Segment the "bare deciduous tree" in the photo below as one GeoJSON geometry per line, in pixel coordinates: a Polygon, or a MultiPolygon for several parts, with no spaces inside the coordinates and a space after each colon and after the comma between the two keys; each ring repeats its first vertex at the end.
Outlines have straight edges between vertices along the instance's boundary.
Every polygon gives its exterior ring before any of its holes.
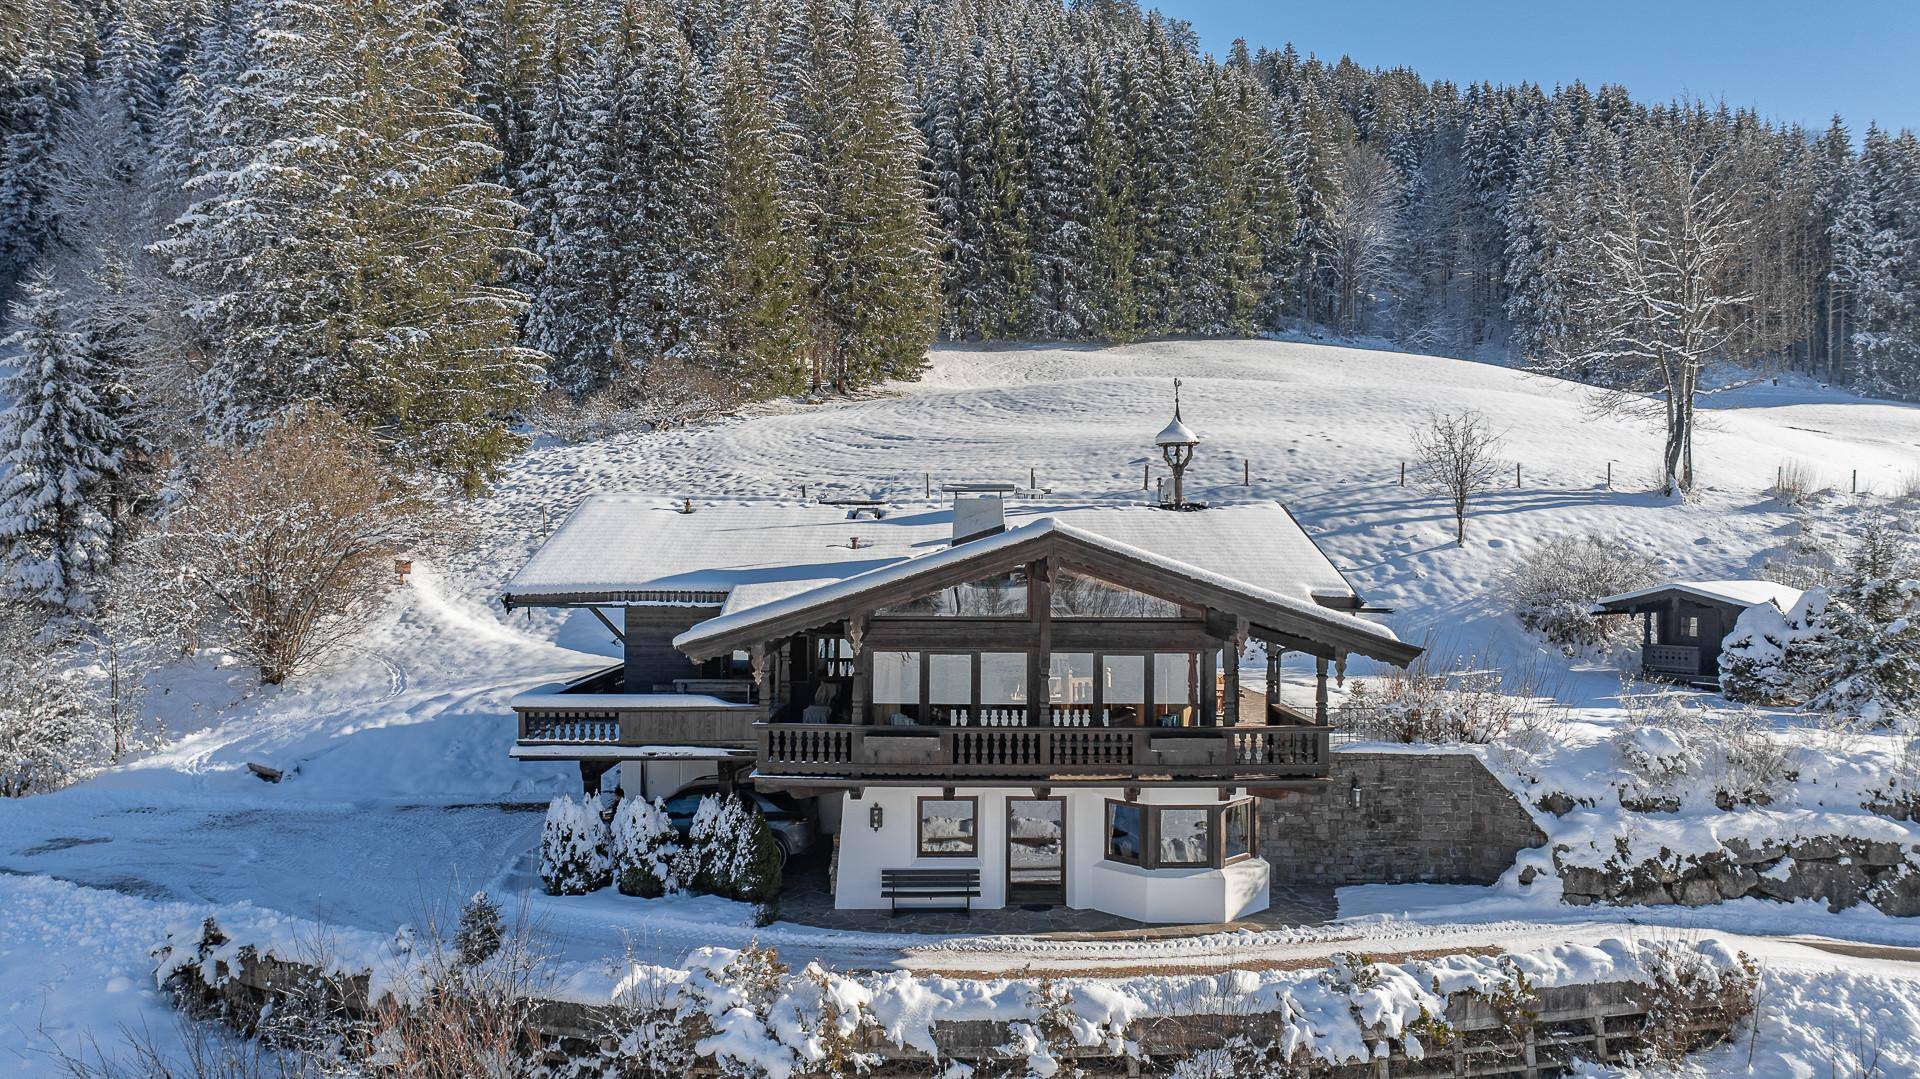
{"type": "Polygon", "coordinates": [[[1456,413],[1433,413],[1414,436],[1414,448],[1418,463],[1419,478],[1422,484],[1443,494],[1450,502],[1456,522],[1456,546],[1464,546],[1465,525],[1470,503],[1475,494],[1491,487],[1504,466],[1498,455],[1502,444],[1502,436],[1492,428],[1485,416],[1475,409],[1456,413]]]}
{"type": "Polygon", "coordinates": [[[276,685],[332,654],[395,584],[395,557],[438,532],[445,520],[435,501],[383,462],[371,438],[334,412],[315,408],[289,415],[248,448],[212,450],[203,481],[141,546],[137,556],[147,569],[158,611],[188,648],[202,642],[219,645],[259,671],[263,682],[276,685]]]}

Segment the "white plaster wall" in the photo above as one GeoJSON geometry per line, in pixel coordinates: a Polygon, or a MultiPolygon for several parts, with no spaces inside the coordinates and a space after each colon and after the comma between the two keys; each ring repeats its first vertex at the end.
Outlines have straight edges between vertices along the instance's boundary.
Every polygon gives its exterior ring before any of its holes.
{"type": "MultiPolygon", "coordinates": [[[[1124,788],[1055,789],[1054,794],[1066,798],[1066,902],[1072,908],[1099,910],[1146,922],[1222,922],[1257,912],[1268,906],[1269,864],[1258,858],[1246,859],[1221,869],[1151,870],[1105,861],[1105,801],[1124,798],[1124,788]]],[[[836,906],[845,909],[885,909],[888,905],[879,892],[882,868],[979,868],[981,875],[980,909],[1005,906],[1006,801],[1010,798],[1032,798],[1029,788],[956,787],[956,796],[978,798],[977,855],[971,858],[922,858],[917,856],[917,798],[942,793],[940,787],[867,788],[861,800],[841,795],[839,868],[836,883],[836,906]],[[870,826],[870,806],[882,806],[883,825],[877,832],[870,826]]],[[[1221,805],[1217,787],[1143,789],[1138,802],[1164,805],[1221,805]]]]}
{"type": "Polygon", "coordinates": [[[649,799],[670,797],[685,785],[703,779],[712,780],[718,777],[717,765],[713,761],[660,759],[644,762],[632,761],[619,764],[619,786],[627,796],[638,795],[649,799]]]}

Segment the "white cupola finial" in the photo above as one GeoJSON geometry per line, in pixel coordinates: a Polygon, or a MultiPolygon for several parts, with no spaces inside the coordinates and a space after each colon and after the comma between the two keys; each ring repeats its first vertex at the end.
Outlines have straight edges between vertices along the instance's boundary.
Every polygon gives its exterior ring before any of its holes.
{"type": "Polygon", "coordinates": [[[1184,470],[1191,462],[1194,450],[1200,441],[1200,437],[1184,424],[1181,414],[1179,390],[1182,380],[1174,378],[1175,414],[1173,420],[1160,432],[1155,441],[1173,474],[1174,485],[1172,508],[1184,508],[1183,476],[1184,470]]]}

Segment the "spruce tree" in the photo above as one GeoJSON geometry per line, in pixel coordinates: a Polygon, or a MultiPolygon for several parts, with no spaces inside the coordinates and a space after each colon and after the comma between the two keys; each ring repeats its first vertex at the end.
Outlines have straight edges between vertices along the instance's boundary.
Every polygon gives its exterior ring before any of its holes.
{"type": "Polygon", "coordinates": [[[205,399],[210,419],[230,437],[250,438],[296,402],[321,399],[379,435],[396,457],[477,490],[520,442],[505,423],[543,357],[515,344],[521,298],[498,283],[502,267],[525,245],[506,189],[484,178],[499,164],[490,129],[465,109],[459,53],[435,3],[407,0],[328,6],[276,0],[265,10],[253,66],[240,81],[236,113],[257,118],[272,101],[274,122],[289,125],[262,144],[251,165],[208,178],[214,193],[197,205],[167,248],[182,269],[212,291],[207,336],[216,343],[205,399]]]}
{"type": "Polygon", "coordinates": [[[108,511],[109,488],[122,461],[121,433],[103,407],[95,383],[95,362],[82,336],[71,328],[65,294],[42,275],[29,280],[12,315],[20,328],[0,342],[0,352],[17,351],[13,373],[0,390],[7,403],[0,417],[0,461],[5,463],[0,485],[0,542],[6,546],[0,589],[8,598],[31,601],[52,609],[82,612],[89,608],[89,577],[105,568],[111,552],[114,527],[108,511]]]}

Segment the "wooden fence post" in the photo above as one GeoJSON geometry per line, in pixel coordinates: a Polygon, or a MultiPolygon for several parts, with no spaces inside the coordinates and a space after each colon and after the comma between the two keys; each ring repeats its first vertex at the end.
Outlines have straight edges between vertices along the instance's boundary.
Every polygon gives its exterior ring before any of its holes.
{"type": "Polygon", "coordinates": [[[1613,461],[1609,460],[1606,465],[1606,478],[1605,485],[1607,489],[1611,489],[1613,468],[1612,467],[1613,461]]]}
{"type": "Polygon", "coordinates": [[[1151,485],[1151,462],[1143,463],[1143,470],[1142,491],[1147,490],[1151,485]]]}
{"type": "Polygon", "coordinates": [[[1406,465],[1404,461],[1400,461],[1400,465],[1399,486],[1404,488],[1406,485],[1406,465]]]}
{"type": "Polygon", "coordinates": [[[1029,485],[1029,491],[1037,490],[1036,473],[1036,469],[1030,466],[1029,485]]]}
{"type": "Polygon", "coordinates": [[[1520,463],[1516,461],[1515,466],[1515,489],[1522,487],[1522,467],[1520,463]]]}
{"type": "Polygon", "coordinates": [[[1243,458],[1243,486],[1250,486],[1250,460],[1243,458]]]}
{"type": "Polygon", "coordinates": [[[931,496],[931,481],[930,472],[923,473],[924,481],[924,497],[930,500],[931,496]]]}

